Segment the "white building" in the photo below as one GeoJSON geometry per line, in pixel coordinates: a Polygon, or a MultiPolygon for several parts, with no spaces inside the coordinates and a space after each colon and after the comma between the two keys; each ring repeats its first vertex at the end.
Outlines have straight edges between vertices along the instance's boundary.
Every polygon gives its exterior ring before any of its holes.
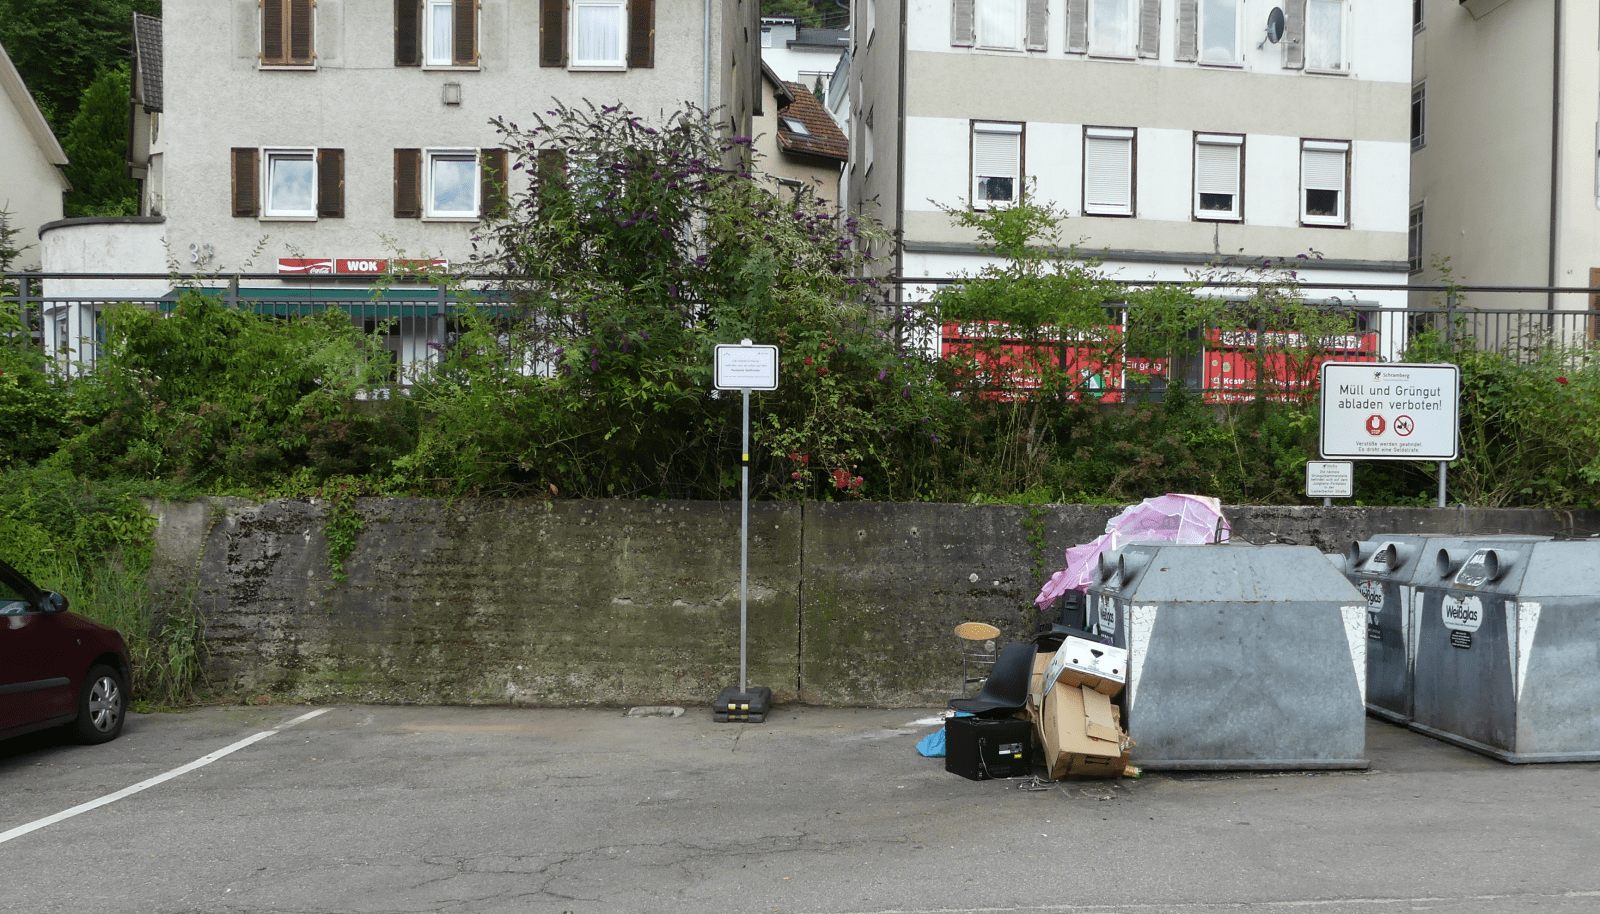
{"type": "Polygon", "coordinates": [[[761,58],[783,82],[799,83],[813,92],[819,88],[826,93],[842,56],[849,52],[849,30],[845,28],[819,28],[799,26],[793,17],[763,17],[761,21],[761,58]]]}
{"type": "Polygon", "coordinates": [[[39,226],[63,218],[63,193],[70,187],[61,169],[67,164],[66,155],[5,49],[0,45],[0,161],[6,165],[0,169],[0,209],[8,213],[10,226],[19,232],[13,242],[25,251],[12,266],[18,268],[39,262],[39,226]]]}
{"type": "MultiPolygon", "coordinates": [[[[1406,283],[1406,253],[1411,22],[1408,3],[1349,0],[875,0],[857,3],[849,68],[852,152],[848,180],[850,205],[874,213],[898,233],[894,267],[904,277],[951,277],[981,265],[972,234],[954,226],[937,205],[1004,206],[1016,200],[1026,178],[1070,214],[1062,235],[1120,279],[1181,279],[1218,261],[1292,263],[1304,283],[1406,283]],[[1272,41],[1268,20],[1281,5],[1285,31],[1272,41]]],[[[1317,292],[1375,309],[1404,307],[1406,292],[1317,292]]],[[[1404,340],[1397,320],[1381,320],[1390,357],[1404,340]]]]}
{"type": "MultiPolygon", "coordinates": [[[[471,231],[500,195],[522,189],[490,120],[501,116],[525,126],[556,97],[571,106],[621,104],[650,119],[692,104],[718,110],[735,132],[748,133],[761,88],[756,2],[746,0],[288,0],[165,0],[159,29],[146,19],[137,23],[131,168],[142,184],[141,215],[160,218],[159,243],[114,269],[165,273],[170,262],[186,272],[280,274],[282,281],[257,281],[284,301],[282,313],[299,313],[317,301],[364,299],[369,282],[394,258],[460,263],[469,256],[471,231]]],[[[417,307],[389,326],[386,343],[407,377],[425,365],[443,332],[443,310],[417,307]]],[[[75,243],[70,227],[51,233],[55,269],[106,269],[114,265],[90,256],[103,245],[75,243]]],[[[72,322],[68,338],[92,337],[92,329],[72,322]]],[[[380,328],[381,320],[351,306],[354,318],[380,328]]]]}
{"type": "MultiPolygon", "coordinates": [[[[1438,283],[1445,258],[1455,281],[1481,285],[1586,287],[1600,285],[1600,64],[1600,4],[1570,0],[1417,0],[1415,4],[1412,103],[1411,270],[1418,282],[1438,283]]],[[[1475,307],[1582,312],[1598,306],[1583,294],[1472,294],[1466,300],[1475,307]]],[[[1585,329],[1579,316],[1556,325],[1577,334],[1585,329]]],[[[1507,342],[1496,332],[1494,343],[1507,342]]]]}

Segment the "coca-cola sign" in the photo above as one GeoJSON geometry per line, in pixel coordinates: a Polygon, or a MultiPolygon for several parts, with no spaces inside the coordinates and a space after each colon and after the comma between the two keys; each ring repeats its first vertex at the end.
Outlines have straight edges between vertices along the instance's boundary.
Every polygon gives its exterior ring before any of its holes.
{"type": "Polygon", "coordinates": [[[288,275],[379,276],[390,272],[403,273],[429,271],[448,267],[448,261],[443,259],[409,259],[395,260],[371,258],[279,258],[278,263],[278,273],[288,275]]]}

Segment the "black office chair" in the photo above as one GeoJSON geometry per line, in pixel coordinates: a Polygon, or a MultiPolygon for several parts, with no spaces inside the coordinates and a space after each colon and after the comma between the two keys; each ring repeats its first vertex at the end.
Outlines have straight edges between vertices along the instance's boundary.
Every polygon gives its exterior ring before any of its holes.
{"type": "Polygon", "coordinates": [[[1030,678],[1037,649],[1033,644],[1024,642],[1011,642],[1002,649],[981,690],[972,698],[957,698],[949,700],[948,706],[954,710],[967,712],[980,717],[1006,717],[1023,708],[1026,703],[1030,678]]]}

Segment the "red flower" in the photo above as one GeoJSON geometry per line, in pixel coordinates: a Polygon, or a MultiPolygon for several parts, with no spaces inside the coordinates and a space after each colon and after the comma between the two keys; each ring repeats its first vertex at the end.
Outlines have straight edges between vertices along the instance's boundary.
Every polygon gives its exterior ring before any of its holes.
{"type": "Polygon", "coordinates": [[[818,376],[824,376],[828,373],[828,369],[825,367],[818,367],[818,376]]]}
{"type": "Polygon", "coordinates": [[[792,479],[798,480],[801,479],[802,475],[799,471],[791,473],[792,479]]]}
{"type": "Polygon", "coordinates": [[[1566,385],[1569,383],[1567,377],[1563,376],[1559,376],[1556,380],[1558,384],[1566,385]]]}
{"type": "Polygon", "coordinates": [[[811,365],[813,361],[810,356],[805,356],[802,362],[806,365],[811,365]]]}

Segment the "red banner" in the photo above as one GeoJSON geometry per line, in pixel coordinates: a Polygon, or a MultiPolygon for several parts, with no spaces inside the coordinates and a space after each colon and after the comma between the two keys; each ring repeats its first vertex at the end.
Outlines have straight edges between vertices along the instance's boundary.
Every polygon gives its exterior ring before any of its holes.
{"type": "Polygon", "coordinates": [[[1359,332],[1329,336],[1317,341],[1320,348],[1315,355],[1306,350],[1312,341],[1304,334],[1291,332],[1266,332],[1264,341],[1256,331],[1227,331],[1213,330],[1206,333],[1207,344],[1203,354],[1203,377],[1204,399],[1209,402],[1241,402],[1255,399],[1258,386],[1265,386],[1267,399],[1283,402],[1301,399],[1317,387],[1320,364],[1329,360],[1367,362],[1377,361],[1378,333],[1359,332]],[[1265,374],[1265,378],[1258,378],[1258,364],[1265,374]],[[1258,347],[1264,342],[1267,350],[1258,353],[1258,347]]]}
{"type": "Polygon", "coordinates": [[[412,259],[394,260],[380,259],[314,258],[279,258],[278,263],[279,274],[303,275],[378,276],[390,272],[392,263],[394,273],[418,272],[446,268],[449,264],[447,260],[441,259],[424,260],[412,259]]]}

